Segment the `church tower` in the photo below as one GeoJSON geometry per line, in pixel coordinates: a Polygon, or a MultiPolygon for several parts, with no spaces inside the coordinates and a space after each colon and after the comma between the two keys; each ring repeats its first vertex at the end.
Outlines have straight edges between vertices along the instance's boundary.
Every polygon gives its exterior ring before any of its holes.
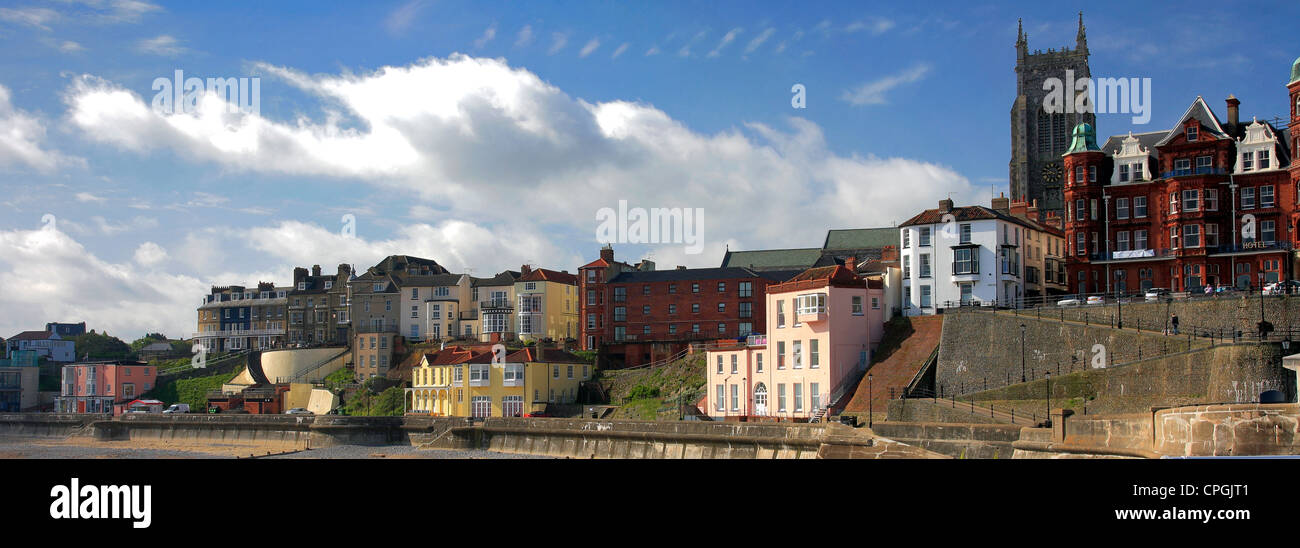
{"type": "Polygon", "coordinates": [[[1072,83],[1090,77],[1086,31],[1080,11],[1075,47],[1030,51],[1022,21],[1018,26],[1016,49],[1017,96],[1011,110],[1011,159],[1009,163],[1011,201],[1038,201],[1042,213],[1062,214],[1064,171],[1062,156],[1069,148],[1072,129],[1081,124],[1095,125],[1095,115],[1091,112],[1075,112],[1075,89],[1072,83]],[[1049,91],[1044,89],[1044,84],[1050,77],[1059,82],[1058,89],[1064,89],[1065,108],[1059,103],[1053,103],[1051,109],[1046,107],[1049,91]]]}

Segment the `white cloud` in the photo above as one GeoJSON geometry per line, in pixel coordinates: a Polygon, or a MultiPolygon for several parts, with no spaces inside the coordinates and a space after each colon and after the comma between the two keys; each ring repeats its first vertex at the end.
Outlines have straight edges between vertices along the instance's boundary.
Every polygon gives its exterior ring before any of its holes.
{"type": "Polygon", "coordinates": [[[679,57],[689,57],[691,54],[691,50],[692,46],[702,40],[706,36],[708,31],[700,31],[695,34],[693,38],[687,42],[679,49],[677,53],[679,57]]]}
{"type": "Polygon", "coordinates": [[[774,34],[775,29],[771,28],[767,28],[760,33],[760,34],[750,41],[744,50],[745,54],[750,54],[755,51],[774,34]]]}
{"type": "Polygon", "coordinates": [[[522,47],[531,44],[534,39],[534,32],[531,26],[527,24],[519,30],[515,43],[515,47],[522,47]]]}
{"type": "Polygon", "coordinates": [[[580,58],[584,58],[588,56],[599,48],[600,42],[598,38],[593,38],[588,42],[586,43],[580,51],[579,56],[580,58]]]}
{"type": "Polygon", "coordinates": [[[38,328],[46,321],[86,321],[89,328],[115,335],[129,341],[150,331],[159,331],[174,337],[187,336],[195,330],[195,307],[209,285],[194,277],[164,273],[129,263],[114,263],[103,260],[58,229],[0,231],[0,308],[6,312],[0,319],[0,330],[7,334],[38,328]]]}
{"type": "Polygon", "coordinates": [[[72,41],[65,41],[58,45],[59,50],[66,53],[71,53],[80,51],[84,51],[85,49],[82,45],[76,42],[72,41]]]}
{"type": "Polygon", "coordinates": [[[135,217],[128,221],[122,222],[113,222],[108,220],[102,216],[92,216],[90,219],[96,226],[101,233],[107,236],[112,236],[124,232],[134,230],[147,230],[159,227],[157,219],[139,216],[135,217]]]}
{"type": "Polygon", "coordinates": [[[419,14],[429,3],[427,0],[411,0],[393,10],[385,19],[384,24],[390,34],[399,35],[405,32],[415,20],[419,14]]]}
{"type": "Polygon", "coordinates": [[[161,35],[154,38],[145,39],[138,42],[136,47],[137,51],[144,53],[162,56],[171,57],[186,53],[189,49],[181,45],[179,41],[174,37],[169,35],[161,35]]]}
{"type": "Polygon", "coordinates": [[[926,64],[920,64],[893,75],[887,76],[877,80],[863,84],[851,90],[846,90],[840,98],[855,106],[886,104],[887,100],[885,94],[898,86],[915,82],[925,77],[930,72],[930,66],[926,64]]]}
{"type": "Polygon", "coordinates": [[[14,23],[33,27],[48,31],[52,29],[46,24],[60,19],[61,15],[57,11],[46,8],[40,8],[28,7],[26,8],[0,8],[0,21],[14,23]]]}
{"type": "Polygon", "coordinates": [[[860,21],[856,21],[846,26],[845,31],[849,33],[854,33],[862,31],[866,31],[873,35],[879,35],[891,29],[895,26],[895,22],[889,19],[881,17],[871,17],[860,21]]]}
{"type": "Polygon", "coordinates": [[[164,261],[167,257],[167,253],[165,249],[153,242],[143,242],[136,250],[133,256],[134,260],[139,264],[143,266],[152,266],[164,261]]]}
{"type": "Polygon", "coordinates": [[[84,165],[84,160],[66,156],[56,151],[43,148],[46,132],[45,126],[39,118],[14,107],[11,102],[9,89],[0,84],[0,171],[22,167],[27,167],[40,172],[50,172],[58,167],[66,165],[84,165]]]}
{"type": "Polygon", "coordinates": [[[722,50],[734,41],[737,36],[744,30],[740,28],[733,28],[725,34],[716,47],[706,55],[707,57],[714,58],[719,57],[722,50]]]}
{"type": "Polygon", "coordinates": [[[618,47],[614,52],[611,57],[611,59],[616,59],[628,50],[630,43],[625,42],[618,47]]]}
{"type": "MultiPolygon", "coordinates": [[[[308,75],[289,68],[259,65],[260,73],[285,81],[339,110],[315,120],[305,115],[285,123],[252,115],[224,116],[222,105],[205,100],[196,114],[156,114],[134,93],[93,77],[78,78],[66,94],[70,124],[90,140],[142,155],[169,149],[182,157],[239,172],[346,178],[381,188],[395,199],[428,204],[455,203],[455,218],[429,209],[410,210],[427,228],[401,228],[390,244],[342,242],[307,225],[280,224],[275,230],[300,237],[277,241],[270,232],[246,235],[238,242],[257,242],[261,251],[306,264],[326,264],[342,253],[359,265],[387,253],[424,253],[440,261],[460,261],[477,269],[505,267],[492,257],[494,246],[515,249],[521,241],[537,251],[510,251],[555,267],[574,267],[554,244],[595,249],[595,211],[626,199],[632,207],[702,207],[706,215],[706,250],[728,241],[743,249],[809,246],[818,244],[828,226],[883,226],[930,206],[934,196],[954,192],[954,201],[981,196],[970,181],[948,168],[912,159],[837,154],[828,146],[818,125],[802,118],[790,118],[782,128],[753,123],[712,134],[699,133],[650,104],[617,100],[593,103],[570,96],[526,70],[511,67],[503,60],[456,56],[355,74],[308,75]],[[503,208],[498,197],[508,195],[529,208],[503,208]],[[816,219],[806,223],[769,222],[773,219],[816,219]],[[468,247],[452,236],[465,236],[468,247]]],[[[197,269],[223,264],[223,233],[201,232],[170,246],[173,259],[197,269]]],[[[224,197],[197,193],[186,207],[227,207],[224,197]]],[[[696,255],[690,266],[717,265],[719,256],[696,255]]]]}
{"type": "Polygon", "coordinates": [[[644,55],[648,57],[656,55],[660,53],[660,49],[656,46],[652,46],[646,51],[644,55]]]}
{"type": "Polygon", "coordinates": [[[548,51],[548,55],[554,55],[564,48],[568,40],[568,36],[564,33],[557,32],[552,34],[552,44],[548,51]]]}
{"type": "Polygon", "coordinates": [[[484,32],[482,36],[474,41],[474,46],[476,49],[480,49],[495,38],[497,30],[497,26],[494,21],[484,32]]]}
{"type": "Polygon", "coordinates": [[[80,202],[103,202],[107,200],[102,197],[86,192],[80,192],[75,195],[75,199],[80,202]]]}

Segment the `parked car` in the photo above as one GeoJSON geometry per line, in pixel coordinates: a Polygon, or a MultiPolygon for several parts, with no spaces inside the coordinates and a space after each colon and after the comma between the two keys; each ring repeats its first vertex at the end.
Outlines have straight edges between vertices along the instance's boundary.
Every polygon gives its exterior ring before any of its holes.
{"type": "Polygon", "coordinates": [[[162,412],[165,414],[173,414],[190,413],[190,407],[188,404],[178,403],[170,406],[162,412]]]}
{"type": "Polygon", "coordinates": [[[1279,295],[1293,293],[1300,291],[1300,282],[1292,281],[1273,282],[1265,286],[1264,291],[1264,295],[1279,295]]]}
{"type": "Polygon", "coordinates": [[[1151,288],[1145,294],[1145,300],[1148,302],[1156,302],[1170,295],[1170,291],[1168,289],[1160,288],[1151,288]]]}
{"type": "Polygon", "coordinates": [[[1081,304],[1080,299],[1073,297],[1068,297],[1057,302],[1057,306],[1065,307],[1068,306],[1077,306],[1081,304]]]}
{"type": "Polygon", "coordinates": [[[1097,305],[1104,304],[1104,298],[1100,296],[1089,296],[1086,301],[1088,305],[1097,305]]]}
{"type": "Polygon", "coordinates": [[[285,410],[285,414],[292,415],[315,415],[312,412],[304,408],[298,407],[300,408],[292,408],[286,411],[285,410]]]}

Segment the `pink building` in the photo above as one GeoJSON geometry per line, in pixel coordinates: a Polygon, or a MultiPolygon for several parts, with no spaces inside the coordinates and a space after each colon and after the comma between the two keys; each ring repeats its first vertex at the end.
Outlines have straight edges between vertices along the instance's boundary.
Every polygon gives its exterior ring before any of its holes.
{"type": "Polygon", "coordinates": [[[822,417],[827,411],[842,407],[842,400],[849,398],[865,370],[883,329],[883,287],[878,282],[873,284],[842,265],[812,268],[783,283],[769,286],[767,293],[766,335],[751,336],[744,342],[720,341],[708,351],[708,385],[704,411],[713,418],[745,420],[760,417],[782,420],[807,420],[822,417]]]}
{"type": "Polygon", "coordinates": [[[133,401],[156,385],[157,369],[145,362],[131,361],[74,363],[63,367],[60,397],[55,400],[55,412],[72,413],[109,413],[114,411],[114,404],[133,401]]]}

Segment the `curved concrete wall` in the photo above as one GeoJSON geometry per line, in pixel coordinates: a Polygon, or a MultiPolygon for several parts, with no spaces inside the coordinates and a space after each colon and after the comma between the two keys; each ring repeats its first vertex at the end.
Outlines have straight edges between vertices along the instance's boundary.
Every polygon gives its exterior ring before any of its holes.
{"type": "MultiPolygon", "coordinates": [[[[329,374],[343,367],[348,354],[345,347],[323,347],[319,348],[269,350],[261,352],[260,361],[262,370],[269,381],[275,383],[279,379],[289,379],[326,360],[336,356],[331,362],[310,372],[301,378],[294,379],[294,382],[310,383],[319,381],[329,374]]],[[[247,370],[246,370],[230,382],[234,384],[252,384],[256,383],[247,370]]]]}

